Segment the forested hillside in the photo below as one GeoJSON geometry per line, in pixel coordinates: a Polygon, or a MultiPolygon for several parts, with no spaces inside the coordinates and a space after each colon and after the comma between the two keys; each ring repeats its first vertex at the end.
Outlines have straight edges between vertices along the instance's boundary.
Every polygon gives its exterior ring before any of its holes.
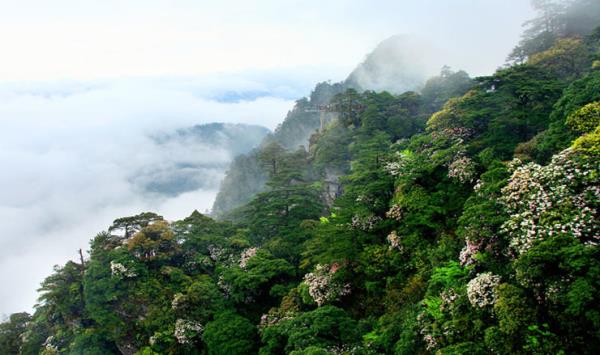
{"type": "Polygon", "coordinates": [[[510,56],[510,63],[489,76],[471,79],[466,73],[444,68],[439,76],[429,79],[421,90],[395,94],[351,89],[342,84],[319,84],[309,99],[300,99],[283,124],[251,156],[239,157],[232,167],[245,166],[222,184],[222,193],[230,195],[216,210],[218,221],[195,211],[183,220],[170,222],[151,212],[118,219],[90,241],[89,257],[57,267],[42,284],[34,314],[18,313],[0,325],[0,353],[5,354],[417,354],[596,354],[600,346],[600,6],[597,0],[580,0],[571,2],[533,1],[540,15],[528,24],[522,40],[510,56]],[[323,104],[338,108],[321,130],[319,114],[306,109],[323,104]],[[241,198],[230,194],[236,181],[248,181],[241,198]]]}

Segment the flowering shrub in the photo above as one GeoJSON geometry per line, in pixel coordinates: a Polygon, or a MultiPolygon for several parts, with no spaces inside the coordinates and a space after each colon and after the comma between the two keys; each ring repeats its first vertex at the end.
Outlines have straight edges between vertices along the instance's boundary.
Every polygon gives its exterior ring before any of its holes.
{"type": "Polygon", "coordinates": [[[314,272],[308,273],[304,276],[304,282],[308,287],[308,292],[315,302],[320,306],[328,302],[335,301],[340,297],[350,293],[350,284],[342,284],[341,282],[334,280],[334,275],[338,268],[337,264],[330,266],[318,264],[315,268],[314,272]]]}
{"type": "Polygon", "coordinates": [[[171,307],[174,311],[175,310],[183,305],[182,304],[185,302],[185,296],[181,293],[176,293],[173,298],[173,299],[171,303],[171,307]]]}
{"type": "Polygon", "coordinates": [[[134,270],[129,269],[124,265],[121,263],[116,262],[111,260],[110,264],[111,274],[112,276],[121,277],[128,277],[126,278],[136,277],[137,275],[134,270]]]}
{"type": "Polygon", "coordinates": [[[389,218],[399,221],[402,219],[402,208],[400,205],[394,204],[386,213],[386,217],[389,218]]]}
{"type": "Polygon", "coordinates": [[[58,353],[58,346],[53,342],[55,341],[54,336],[49,336],[44,342],[43,344],[42,344],[47,352],[51,354],[58,353]]]}
{"type": "Polygon", "coordinates": [[[351,226],[354,230],[355,229],[366,231],[370,231],[375,227],[376,223],[377,223],[382,220],[381,217],[380,217],[373,215],[363,217],[356,215],[352,217],[351,226]]]}
{"type": "Polygon", "coordinates": [[[494,304],[496,300],[496,295],[495,288],[500,284],[500,277],[489,272],[479,274],[467,284],[467,297],[472,305],[481,308],[489,306],[494,304]]]}
{"type": "Polygon", "coordinates": [[[274,326],[280,323],[285,321],[292,320],[294,315],[292,312],[280,312],[272,310],[268,313],[261,316],[259,325],[258,326],[260,330],[262,330],[268,327],[274,326]]]}
{"type": "Polygon", "coordinates": [[[241,253],[241,255],[239,265],[242,269],[245,269],[247,265],[248,260],[253,257],[257,254],[258,248],[254,247],[246,249],[241,253]]]}
{"type": "Polygon", "coordinates": [[[440,309],[440,310],[445,311],[450,310],[450,309],[459,296],[457,292],[454,289],[450,288],[450,289],[442,291],[440,295],[441,302],[440,309]]]}
{"type": "Polygon", "coordinates": [[[480,192],[484,185],[484,183],[479,179],[478,179],[473,187],[473,191],[477,193],[477,194],[481,196],[480,192]]]}
{"type": "Polygon", "coordinates": [[[177,319],[175,326],[174,335],[178,343],[183,344],[190,344],[194,338],[201,334],[204,328],[200,323],[188,320],[181,319],[177,319]]]}
{"type": "Polygon", "coordinates": [[[433,333],[435,333],[434,329],[433,324],[435,320],[429,315],[427,311],[424,310],[419,313],[417,317],[417,322],[419,325],[419,334],[421,334],[423,342],[424,342],[428,351],[432,351],[438,347],[440,338],[433,333]]]}
{"type": "Polygon", "coordinates": [[[461,183],[473,182],[476,175],[476,171],[474,162],[469,158],[465,156],[459,156],[452,162],[450,164],[448,168],[448,177],[455,180],[459,181],[461,183]]]}
{"type": "Polygon", "coordinates": [[[392,231],[387,237],[387,241],[389,242],[390,246],[389,245],[390,250],[395,249],[402,251],[402,247],[400,243],[400,238],[397,234],[396,231],[392,231]]]}
{"type": "Polygon", "coordinates": [[[434,131],[430,134],[433,140],[439,140],[443,139],[451,141],[454,144],[460,144],[464,143],[467,139],[473,135],[473,130],[468,128],[462,127],[448,127],[443,129],[434,131]]]}
{"type": "Polygon", "coordinates": [[[534,242],[549,236],[562,234],[571,236],[591,245],[597,245],[600,241],[600,225],[597,212],[600,202],[600,188],[598,181],[599,167],[593,160],[577,154],[569,148],[553,157],[551,163],[544,167],[531,162],[515,169],[507,186],[503,188],[500,200],[506,207],[511,216],[502,226],[501,230],[511,238],[510,247],[518,256],[528,250],[534,242]]]}
{"type": "Polygon", "coordinates": [[[474,264],[476,260],[474,258],[476,254],[480,251],[481,243],[474,243],[467,239],[465,247],[460,251],[459,259],[461,266],[465,266],[474,264]]]}
{"type": "Polygon", "coordinates": [[[220,275],[217,282],[217,285],[221,290],[224,294],[224,298],[228,298],[231,293],[232,289],[232,287],[225,279],[223,275],[220,275]]]}
{"type": "Polygon", "coordinates": [[[217,261],[224,253],[223,247],[222,249],[221,247],[214,245],[210,245],[207,247],[209,254],[210,258],[214,261],[217,261]]]}
{"type": "Polygon", "coordinates": [[[351,345],[346,344],[342,345],[330,346],[325,349],[326,350],[328,354],[337,355],[347,355],[360,354],[364,353],[364,349],[362,346],[358,345],[351,345]]]}
{"type": "Polygon", "coordinates": [[[440,347],[458,333],[454,323],[447,321],[452,318],[452,314],[457,311],[456,305],[460,295],[454,288],[443,289],[439,296],[429,296],[424,299],[422,304],[424,306],[417,316],[418,331],[422,338],[427,350],[432,351],[440,347]]]}
{"type": "Polygon", "coordinates": [[[403,176],[410,172],[412,163],[414,162],[414,156],[412,152],[406,150],[404,151],[395,153],[396,159],[393,161],[387,162],[384,166],[384,170],[391,175],[395,177],[403,176]]]}

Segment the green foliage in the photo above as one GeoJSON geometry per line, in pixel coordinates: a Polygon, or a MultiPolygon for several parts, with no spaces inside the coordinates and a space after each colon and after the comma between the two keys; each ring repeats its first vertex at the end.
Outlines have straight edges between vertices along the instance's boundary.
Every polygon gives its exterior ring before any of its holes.
{"type": "Polygon", "coordinates": [[[295,275],[295,270],[286,260],[273,257],[268,251],[263,250],[259,250],[256,256],[250,259],[245,268],[237,267],[228,267],[224,269],[222,274],[223,280],[228,286],[229,290],[229,296],[232,301],[240,303],[247,302],[255,302],[260,304],[259,299],[268,304],[270,297],[270,290],[277,285],[285,282],[295,275]]]}
{"type": "Polygon", "coordinates": [[[575,141],[573,146],[575,150],[588,154],[592,156],[599,157],[600,155],[600,127],[595,129],[595,131],[585,135],[579,138],[575,141]]]}
{"type": "Polygon", "coordinates": [[[202,337],[203,341],[207,344],[208,354],[214,355],[245,354],[254,353],[256,348],[256,330],[254,325],[247,319],[234,313],[226,312],[216,316],[215,320],[207,324],[202,337]]]}
{"type": "Polygon", "coordinates": [[[572,129],[578,132],[583,133],[587,133],[591,132],[595,129],[600,125],[600,102],[594,102],[584,106],[567,117],[566,124],[572,129]]]}
{"type": "Polygon", "coordinates": [[[284,351],[288,353],[292,351],[298,351],[312,347],[324,349],[354,344],[359,341],[359,335],[357,330],[356,322],[349,317],[347,313],[343,310],[333,306],[324,306],[312,311],[301,314],[299,317],[282,321],[275,325],[265,328],[262,332],[262,340],[265,345],[260,351],[261,354],[272,354],[284,351]]]}
{"type": "Polygon", "coordinates": [[[428,80],[421,91],[423,99],[429,113],[436,112],[440,110],[445,102],[454,97],[459,97],[465,94],[475,84],[466,72],[462,71],[453,72],[449,67],[444,67],[439,75],[428,80]]]}
{"type": "Polygon", "coordinates": [[[144,212],[137,215],[133,216],[119,218],[113,221],[113,224],[109,227],[108,231],[112,232],[116,230],[122,230],[126,239],[131,236],[142,228],[147,227],[150,223],[158,221],[163,220],[163,217],[152,212],[144,212]]]}
{"type": "Polygon", "coordinates": [[[572,76],[577,77],[591,65],[587,49],[583,44],[581,39],[571,38],[564,38],[556,40],[553,46],[547,50],[533,54],[529,58],[528,63],[534,65],[538,65],[549,69],[555,72],[558,77],[572,76]]]}
{"type": "Polygon", "coordinates": [[[591,62],[599,60],[600,28],[590,35],[590,20],[598,7],[593,0],[578,0],[562,5],[552,1],[535,1],[541,16],[533,20],[516,53],[526,63],[506,67],[489,76],[471,80],[466,73],[443,69],[441,75],[428,81],[420,93],[359,92],[342,84],[319,83],[309,99],[299,99],[284,121],[253,153],[235,160],[212,211],[219,221],[195,211],[188,217],[171,223],[151,211],[118,219],[90,242],[89,259],[58,266],[42,284],[34,315],[16,314],[0,325],[0,353],[151,354],[327,354],[411,354],[564,353],[593,354],[600,346],[600,251],[597,230],[600,201],[598,194],[600,71],[592,70],[591,62]]]}
{"type": "Polygon", "coordinates": [[[24,313],[18,313],[12,314],[6,322],[0,324],[0,352],[4,354],[15,354],[19,352],[23,342],[21,336],[27,329],[27,324],[31,321],[31,317],[28,313],[22,312],[24,313]]]}
{"type": "Polygon", "coordinates": [[[548,0],[532,0],[532,4],[534,8],[538,13],[537,17],[524,23],[527,27],[518,46],[513,50],[508,59],[517,62],[522,62],[528,57],[549,49],[558,39],[566,37],[582,37],[591,34],[598,25],[598,18],[600,18],[600,6],[595,0],[576,0],[572,1],[548,0]]]}

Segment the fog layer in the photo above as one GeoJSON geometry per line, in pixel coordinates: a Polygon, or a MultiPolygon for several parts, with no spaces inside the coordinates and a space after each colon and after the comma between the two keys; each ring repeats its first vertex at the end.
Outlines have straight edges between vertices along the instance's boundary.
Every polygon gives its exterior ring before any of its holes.
{"type": "Polygon", "coordinates": [[[226,134],[255,134],[255,138],[246,135],[246,139],[257,141],[269,130],[259,127],[238,132],[235,125],[226,125],[210,137],[202,136],[194,125],[216,121],[267,125],[271,130],[292,105],[289,96],[297,96],[302,87],[288,87],[286,83],[269,84],[266,78],[260,84],[250,80],[236,81],[230,76],[218,87],[214,78],[194,79],[133,79],[97,82],[78,82],[7,84],[0,86],[0,162],[0,217],[4,222],[3,232],[0,236],[0,284],[10,286],[0,289],[0,314],[30,309],[35,301],[35,290],[41,280],[51,272],[52,266],[74,258],[79,247],[86,250],[91,237],[108,227],[114,218],[149,210],[156,211],[171,220],[187,216],[195,209],[203,211],[211,206],[219,183],[230,160],[243,149],[248,149],[249,141],[242,147],[227,139],[226,134]],[[211,90],[204,85],[214,85],[211,90]]]}

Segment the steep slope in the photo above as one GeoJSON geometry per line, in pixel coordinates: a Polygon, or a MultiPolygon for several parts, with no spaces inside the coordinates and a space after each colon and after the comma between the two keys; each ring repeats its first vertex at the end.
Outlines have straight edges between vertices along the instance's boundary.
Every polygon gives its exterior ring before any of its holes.
{"type": "Polygon", "coordinates": [[[221,185],[212,209],[212,215],[217,218],[223,218],[230,212],[250,201],[257,193],[264,191],[267,178],[267,173],[258,159],[262,148],[274,142],[289,150],[295,150],[301,147],[307,148],[310,136],[321,126],[321,115],[315,111],[319,106],[327,103],[337,94],[344,90],[344,86],[340,84],[332,84],[324,82],[316,85],[309,98],[304,98],[297,101],[294,107],[286,116],[282,123],[276,128],[274,132],[263,140],[260,147],[250,153],[237,157],[231,164],[221,185]]]}
{"type": "Polygon", "coordinates": [[[92,240],[90,258],[59,267],[43,282],[35,315],[17,314],[1,325],[0,349],[2,353],[195,354],[513,354],[595,354],[600,346],[600,178],[600,72],[596,63],[600,58],[600,28],[585,38],[560,36],[550,48],[531,54],[526,63],[509,66],[466,86],[460,85],[462,74],[450,73],[434,80],[430,98],[410,91],[399,95],[382,92],[347,90],[333,97],[330,103],[342,107],[337,118],[310,138],[308,150],[287,149],[271,138],[255,153],[268,187],[236,211],[237,222],[216,221],[195,211],[182,221],[168,222],[151,212],[122,218],[92,240]],[[341,172],[342,193],[327,207],[321,194],[329,168],[341,172]],[[429,115],[431,108],[441,104],[441,110],[429,115]]]}
{"type": "MultiPolygon", "coordinates": [[[[393,93],[422,90],[425,104],[419,114],[427,115],[439,110],[444,102],[452,97],[464,94],[474,83],[464,71],[453,72],[449,67],[444,67],[440,75],[427,80],[427,73],[431,73],[433,65],[426,62],[434,55],[414,39],[407,36],[393,36],[381,42],[349,76],[344,82],[331,84],[327,82],[317,84],[309,97],[298,100],[293,108],[274,132],[263,141],[263,147],[270,142],[276,142],[286,149],[293,151],[301,146],[308,150],[309,138],[340,113],[336,112],[321,113],[317,112],[319,106],[329,104],[334,97],[348,89],[381,91],[386,90],[393,93]]],[[[212,209],[212,215],[217,218],[224,218],[229,213],[249,201],[257,193],[265,190],[266,172],[262,169],[258,158],[261,148],[253,152],[233,161],[222,183],[212,209]]],[[[331,166],[327,171],[322,170],[326,175],[326,195],[334,196],[339,187],[338,178],[344,171],[331,166]]]]}

